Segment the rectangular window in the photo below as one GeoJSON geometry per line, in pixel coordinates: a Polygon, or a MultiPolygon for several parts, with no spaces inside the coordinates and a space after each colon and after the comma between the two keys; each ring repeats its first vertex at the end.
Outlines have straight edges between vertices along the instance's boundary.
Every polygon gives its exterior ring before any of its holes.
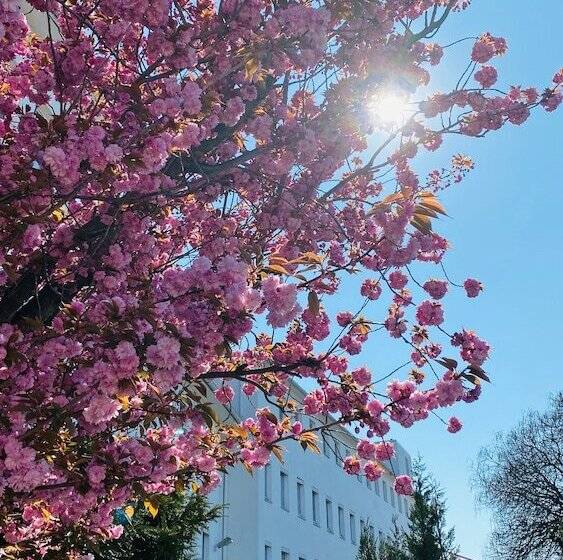
{"type": "Polygon", "coordinates": [[[304,488],[304,485],[302,481],[297,481],[297,510],[298,514],[301,518],[305,518],[304,488]]]}
{"type": "Polygon", "coordinates": [[[360,519],[360,531],[362,535],[365,529],[365,521],[362,519],[360,519]]]}
{"type": "Polygon", "coordinates": [[[288,551],[282,550],[281,553],[281,560],[290,560],[290,556],[288,551]]]}
{"type": "Polygon", "coordinates": [[[326,515],[326,525],[327,529],[330,533],[334,533],[333,515],[332,502],[331,501],[327,499],[325,503],[326,515]]]}
{"type": "Polygon", "coordinates": [[[356,532],[356,524],[355,515],[351,513],[350,512],[349,521],[350,539],[353,545],[357,543],[356,532]]]}
{"type": "Polygon", "coordinates": [[[319,493],[314,490],[312,490],[312,513],[313,523],[318,526],[320,525],[319,514],[319,493]]]}
{"type": "Polygon", "coordinates": [[[385,480],[382,481],[383,493],[383,497],[385,502],[388,502],[388,489],[387,484],[385,480]]]}
{"type": "Polygon", "coordinates": [[[403,503],[401,497],[398,496],[397,499],[398,509],[400,513],[403,513],[403,503]]]}
{"type": "Polygon", "coordinates": [[[264,497],[265,501],[270,502],[272,501],[271,474],[271,464],[266,464],[264,471],[264,497]]]}
{"type": "Polygon", "coordinates": [[[373,525],[369,525],[369,532],[373,540],[374,537],[375,539],[375,531],[373,525]]]}
{"type": "Polygon", "coordinates": [[[393,489],[390,489],[390,493],[391,505],[394,507],[396,507],[395,493],[393,489]]]}
{"type": "Polygon", "coordinates": [[[209,539],[209,535],[206,531],[202,533],[201,548],[201,560],[209,560],[210,544],[209,539]]]}
{"type": "Polygon", "coordinates": [[[373,484],[372,486],[372,481],[367,478],[366,477],[366,482],[368,489],[370,489],[371,491],[373,484]]]}
{"type": "Polygon", "coordinates": [[[272,549],[270,545],[265,545],[264,552],[264,560],[272,560],[272,549]]]}
{"type": "Polygon", "coordinates": [[[377,480],[374,482],[375,488],[375,490],[378,496],[379,495],[381,494],[380,488],[380,484],[379,480],[377,480]]]}
{"type": "Polygon", "coordinates": [[[280,494],[281,506],[285,511],[289,511],[289,485],[288,476],[285,472],[280,472],[280,494]]]}
{"type": "Polygon", "coordinates": [[[344,511],[343,507],[339,506],[338,507],[338,518],[339,534],[342,539],[345,539],[345,520],[344,511]]]}

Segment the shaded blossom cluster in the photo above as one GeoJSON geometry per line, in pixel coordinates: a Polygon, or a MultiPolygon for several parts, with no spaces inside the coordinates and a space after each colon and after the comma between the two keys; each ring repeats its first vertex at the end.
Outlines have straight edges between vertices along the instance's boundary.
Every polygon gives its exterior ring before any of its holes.
{"type": "MultiPolygon", "coordinates": [[[[264,466],[289,438],[314,451],[323,418],[362,430],[359,447],[342,461],[346,472],[376,480],[395,451],[386,438],[393,423],[407,428],[442,408],[478,400],[491,347],[470,328],[451,332],[445,307],[448,293],[461,288],[443,277],[441,266],[450,244],[432,228],[444,211],[437,197],[444,188],[459,183],[472,166],[470,158],[456,154],[450,165],[419,176],[412,162],[421,150],[437,150],[448,133],[478,137],[506,125],[521,125],[536,107],[551,112],[561,103],[562,71],[544,91],[517,85],[502,93],[492,60],[507,50],[506,41],[487,33],[474,41],[468,85],[416,101],[414,114],[391,130],[366,114],[371,99],[379,92],[398,89],[414,97],[447,51],[432,39],[443,23],[470,2],[441,0],[319,1],[221,0],[29,0],[36,16],[48,23],[48,36],[33,33],[17,1],[0,3],[0,527],[8,554],[21,558],[86,558],[92,542],[122,535],[113,512],[139,500],[154,500],[186,483],[203,494],[218,487],[221,471],[241,461],[250,470],[264,466]],[[382,372],[358,365],[353,357],[375,340],[403,344],[411,372],[380,379],[382,372]],[[237,381],[246,396],[261,394],[271,404],[247,419],[218,420],[213,406],[231,407],[237,381]],[[351,302],[335,315],[327,303],[359,272],[358,307],[351,302]],[[291,385],[299,377],[314,382],[302,403],[291,401],[291,385]],[[418,263],[435,268],[430,277],[417,279],[418,263]],[[302,414],[312,417],[313,424],[301,423],[302,414]]],[[[462,284],[470,299],[484,289],[477,279],[462,284]]],[[[410,478],[397,476],[395,492],[412,493],[410,478]]],[[[457,433],[462,423],[452,416],[446,429],[457,433]]]]}

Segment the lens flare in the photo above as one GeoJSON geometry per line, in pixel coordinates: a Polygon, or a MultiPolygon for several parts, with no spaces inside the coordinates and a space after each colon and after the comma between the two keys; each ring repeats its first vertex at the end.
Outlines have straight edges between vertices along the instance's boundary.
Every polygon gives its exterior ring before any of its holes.
{"type": "Polygon", "coordinates": [[[412,112],[412,108],[410,107],[406,96],[391,92],[383,92],[372,98],[370,105],[370,111],[375,119],[377,124],[388,127],[393,126],[399,126],[405,123],[412,112]]]}

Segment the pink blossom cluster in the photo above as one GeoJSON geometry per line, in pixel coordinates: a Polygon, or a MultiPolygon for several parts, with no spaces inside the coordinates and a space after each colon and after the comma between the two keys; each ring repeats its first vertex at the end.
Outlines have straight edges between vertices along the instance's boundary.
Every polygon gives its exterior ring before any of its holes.
{"type": "MultiPolygon", "coordinates": [[[[460,181],[474,167],[469,157],[455,155],[450,168],[422,174],[416,159],[423,149],[437,150],[448,133],[479,137],[508,124],[522,125],[534,109],[554,111],[561,102],[562,70],[544,91],[516,84],[504,94],[490,88],[501,78],[490,61],[507,50],[504,39],[482,34],[468,55],[479,69],[466,87],[430,95],[395,137],[392,133],[374,154],[365,154],[386,128],[365,115],[373,96],[393,87],[413,91],[427,85],[445,50],[437,41],[441,17],[470,3],[438,0],[364,2],[344,11],[341,3],[185,0],[31,0],[30,4],[51,22],[51,37],[32,33],[15,0],[0,4],[0,469],[1,535],[27,559],[42,556],[81,558],[85,540],[119,538],[124,528],[115,522],[114,510],[192,482],[204,494],[220,484],[220,472],[241,461],[250,470],[264,466],[289,438],[312,450],[324,419],[365,430],[365,437],[342,466],[347,472],[378,480],[394,449],[384,439],[394,423],[407,428],[446,407],[478,400],[490,345],[470,329],[447,334],[447,298],[459,286],[435,276],[451,246],[437,231],[441,190],[460,181]],[[388,374],[352,361],[367,344],[403,344],[412,372],[388,374]],[[217,410],[230,409],[238,387],[264,402],[252,418],[224,421],[217,410]],[[292,384],[305,377],[312,383],[302,403],[293,402],[292,384]],[[312,77],[327,72],[335,76],[320,86],[312,77]],[[420,278],[421,267],[435,269],[427,280],[420,278]],[[303,414],[313,417],[313,428],[301,420],[303,414]],[[447,356],[450,345],[461,362],[447,356]],[[436,382],[428,371],[441,369],[436,382]]],[[[462,284],[468,298],[479,296],[483,284],[471,277],[462,284]]],[[[402,495],[412,492],[410,480],[398,476],[394,489],[402,495]]],[[[462,424],[452,416],[447,430],[457,432],[462,424]]]]}

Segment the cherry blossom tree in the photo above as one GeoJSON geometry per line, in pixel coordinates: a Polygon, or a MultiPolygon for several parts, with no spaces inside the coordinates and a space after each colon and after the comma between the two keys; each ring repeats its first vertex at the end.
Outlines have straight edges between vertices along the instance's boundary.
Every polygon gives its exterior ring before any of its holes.
{"type": "MultiPolygon", "coordinates": [[[[189,482],[206,494],[219,484],[219,471],[242,461],[249,470],[263,466],[290,438],[315,451],[316,433],[338,424],[364,429],[358,450],[343,460],[346,472],[377,478],[394,448],[384,439],[393,422],[407,428],[442,407],[478,399],[490,346],[471,329],[446,330],[442,298],[453,288],[441,264],[449,243],[431,227],[444,210],[438,199],[441,190],[460,181],[473,164],[467,156],[457,155],[444,167],[420,176],[413,164],[419,151],[438,149],[447,134],[481,137],[505,125],[521,125],[535,108],[553,111],[562,100],[560,71],[547,89],[499,86],[491,59],[506,52],[506,41],[489,33],[468,39],[468,66],[448,93],[422,93],[445,50],[433,40],[447,20],[462,28],[466,0],[37,0],[28,2],[45,24],[47,34],[33,34],[17,1],[5,0],[0,4],[0,505],[4,555],[25,558],[79,558],[96,539],[118,538],[123,528],[114,522],[113,511],[141,498],[152,508],[156,497],[189,482]],[[353,359],[374,338],[405,344],[405,367],[380,378],[353,359]],[[270,405],[241,423],[215,421],[210,403],[217,400],[228,408],[236,379],[246,395],[262,394],[270,405]],[[359,274],[362,305],[331,314],[329,307],[353,277],[359,274]],[[289,390],[295,378],[314,384],[302,403],[293,402],[289,390]],[[417,262],[435,266],[435,273],[417,279],[417,262]],[[307,428],[298,419],[305,415],[330,420],[307,428]]],[[[463,284],[469,298],[477,296],[483,286],[471,278],[463,284]]],[[[410,480],[400,477],[395,490],[410,493],[410,480]]],[[[452,417],[447,428],[454,433],[462,424],[452,417]]]]}

